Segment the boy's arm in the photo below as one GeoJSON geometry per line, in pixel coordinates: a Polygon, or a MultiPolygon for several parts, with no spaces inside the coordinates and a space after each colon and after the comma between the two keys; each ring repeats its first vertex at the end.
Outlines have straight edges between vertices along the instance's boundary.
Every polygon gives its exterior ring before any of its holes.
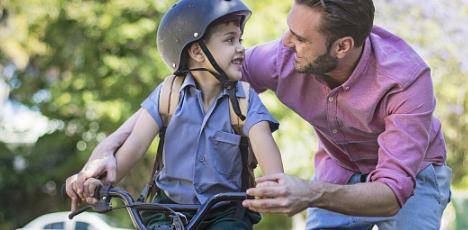
{"type": "Polygon", "coordinates": [[[250,144],[264,175],[268,175],[278,173],[284,172],[281,157],[279,150],[272,136],[269,124],[267,121],[262,121],[250,127],[249,134],[250,144]]]}
{"type": "Polygon", "coordinates": [[[115,156],[117,163],[116,178],[116,182],[120,181],[124,177],[147,150],[151,143],[154,138],[159,131],[159,126],[150,114],[146,109],[141,109],[140,113],[130,134],[124,144],[120,147],[115,156]]]}
{"type": "Polygon", "coordinates": [[[79,199],[84,200],[88,198],[84,192],[84,184],[87,179],[94,178],[103,177],[102,179],[105,184],[115,182],[116,172],[115,173],[116,163],[114,154],[121,145],[123,144],[130,134],[142,109],[141,109],[136,112],[128,119],[114,132],[99,143],[94,150],[86,163],[80,172],[67,178],[66,183],[66,191],[71,200],[72,211],[76,209],[80,202],[79,199]]]}
{"type": "MultiPolygon", "coordinates": [[[[159,127],[146,109],[140,109],[138,115],[133,123],[133,127],[124,143],[118,150],[115,156],[111,155],[114,160],[115,169],[113,170],[115,174],[115,183],[117,183],[124,177],[147,150],[155,136],[159,131],[159,127]]],[[[95,188],[95,183],[91,183],[89,182],[97,180],[91,177],[83,181],[83,192],[84,198],[89,204],[93,198],[93,192],[95,188]]],[[[107,182],[106,180],[101,182],[107,182]]]]}

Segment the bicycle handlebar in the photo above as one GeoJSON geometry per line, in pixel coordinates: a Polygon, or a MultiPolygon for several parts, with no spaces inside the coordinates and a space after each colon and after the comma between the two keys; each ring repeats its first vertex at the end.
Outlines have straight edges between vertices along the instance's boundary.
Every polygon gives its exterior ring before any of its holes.
{"type": "Polygon", "coordinates": [[[105,213],[111,211],[110,202],[111,198],[117,198],[123,201],[127,210],[135,227],[142,229],[147,229],[143,222],[139,213],[139,210],[149,210],[175,214],[180,222],[180,215],[186,219],[184,215],[179,212],[192,211],[196,212],[192,219],[184,226],[181,223],[183,229],[196,229],[212,207],[221,202],[230,201],[239,202],[251,197],[249,197],[244,192],[234,192],[218,194],[212,197],[205,203],[201,205],[191,204],[167,204],[147,203],[135,201],[131,195],[126,191],[122,189],[109,186],[102,186],[97,189],[94,195],[99,201],[95,204],[88,204],[69,214],[69,219],[71,219],[75,216],[89,209],[91,209],[96,212],[105,213]]]}

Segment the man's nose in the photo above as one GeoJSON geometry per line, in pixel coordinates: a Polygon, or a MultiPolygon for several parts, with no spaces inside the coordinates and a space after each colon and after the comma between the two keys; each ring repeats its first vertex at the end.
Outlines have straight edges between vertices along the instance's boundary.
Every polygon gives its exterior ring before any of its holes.
{"type": "Polygon", "coordinates": [[[294,48],[294,43],[292,41],[292,34],[288,31],[287,31],[284,36],[283,41],[283,45],[290,48],[294,48]]]}

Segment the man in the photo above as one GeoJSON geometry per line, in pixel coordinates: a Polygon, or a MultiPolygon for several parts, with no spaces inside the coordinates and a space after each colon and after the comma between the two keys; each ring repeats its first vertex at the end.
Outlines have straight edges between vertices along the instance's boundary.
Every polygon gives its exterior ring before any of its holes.
{"type": "MultiPolygon", "coordinates": [[[[319,148],[315,156],[315,175],[312,181],[282,174],[256,179],[260,186],[247,190],[250,195],[262,198],[244,201],[243,205],[256,211],[295,214],[308,208],[307,229],[339,228],[360,229],[371,229],[375,224],[381,229],[439,229],[441,214],[449,201],[451,173],[450,168],[445,165],[446,151],[440,123],[433,115],[435,101],[429,66],[401,39],[379,27],[373,27],[374,7],[371,0],[296,0],[288,17],[289,31],[279,40],[255,47],[249,50],[243,67],[244,77],[259,93],[267,89],[273,90],[281,101],[314,126],[319,139],[319,148]]],[[[112,165],[112,154],[92,154],[106,156],[108,164],[101,163],[93,164],[98,168],[91,170],[83,170],[76,183],[74,177],[70,177],[69,186],[80,185],[85,178],[98,175],[105,165],[112,165]]],[[[113,144],[118,146],[119,138],[114,138],[113,144]]],[[[124,125],[131,125],[131,120],[124,125]]],[[[120,142],[125,139],[122,134],[120,142]]]]}

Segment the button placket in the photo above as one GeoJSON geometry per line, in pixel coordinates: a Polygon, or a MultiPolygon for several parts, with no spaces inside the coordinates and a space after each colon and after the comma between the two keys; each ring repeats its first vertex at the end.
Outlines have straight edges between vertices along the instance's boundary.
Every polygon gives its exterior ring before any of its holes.
{"type": "Polygon", "coordinates": [[[328,112],[329,131],[335,140],[336,141],[340,141],[339,135],[339,129],[337,113],[338,110],[337,105],[337,93],[334,94],[327,97],[328,105],[327,107],[329,108],[327,112],[328,112]]]}
{"type": "Polygon", "coordinates": [[[199,156],[199,161],[203,163],[204,163],[206,159],[205,158],[204,154],[201,154],[201,156],[199,156]]]}
{"type": "Polygon", "coordinates": [[[337,111],[335,98],[333,94],[327,97],[327,117],[329,130],[334,140],[337,137],[335,136],[338,132],[338,130],[336,128],[335,122],[336,120],[336,111],[337,111]]]}

